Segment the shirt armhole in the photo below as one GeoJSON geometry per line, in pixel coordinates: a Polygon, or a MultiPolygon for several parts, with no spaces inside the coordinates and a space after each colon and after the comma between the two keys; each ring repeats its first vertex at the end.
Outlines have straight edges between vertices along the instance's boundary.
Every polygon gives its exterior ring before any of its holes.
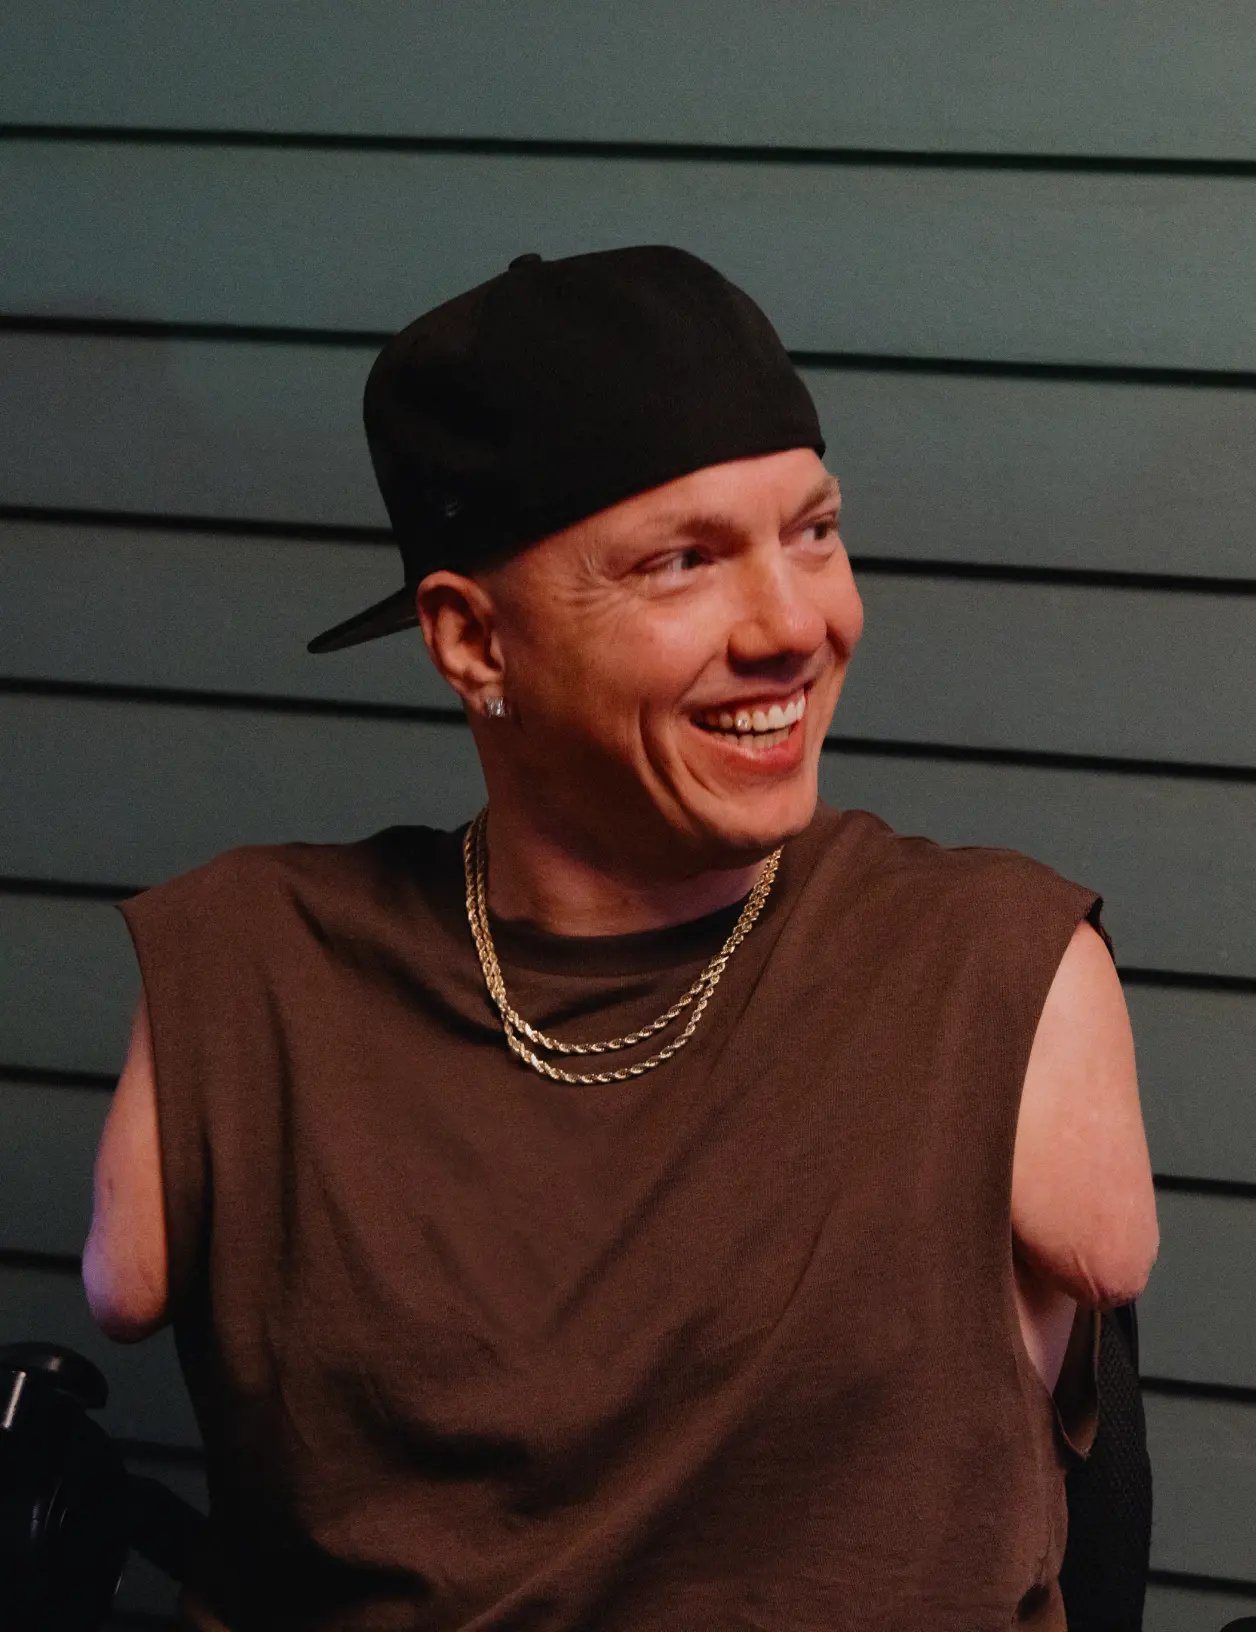
{"type": "Polygon", "coordinates": [[[137,958],[150,1025],[167,1259],[167,1307],[173,1319],[200,1262],[205,1234],[207,1194],[205,1146],[199,1084],[191,1064],[197,1050],[190,1030],[195,1020],[183,998],[190,979],[180,952],[178,925],[165,910],[165,885],[118,904],[137,958]]]}
{"type": "Polygon", "coordinates": [[[1093,1447],[1099,1423],[1099,1355],[1101,1331],[1100,1311],[1079,1306],[1077,1311],[1060,1375],[1052,1396],[1056,1423],[1064,1445],[1075,1458],[1086,1460],[1093,1447]]]}

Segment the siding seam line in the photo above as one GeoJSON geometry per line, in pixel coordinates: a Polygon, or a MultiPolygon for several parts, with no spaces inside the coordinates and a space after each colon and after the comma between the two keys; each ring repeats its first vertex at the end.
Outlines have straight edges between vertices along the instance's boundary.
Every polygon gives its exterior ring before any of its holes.
{"type": "Polygon", "coordinates": [[[551,138],[387,133],[329,132],[257,129],[7,122],[0,126],[0,136],[11,140],[79,145],[106,144],[157,146],[273,148],[546,158],[570,158],[843,167],[874,166],[909,169],[995,170],[1197,176],[1256,177],[1256,159],[1217,156],[1200,157],[958,149],[949,150],[874,146],[654,141],[638,139],[551,138]]]}
{"type": "MultiPolygon", "coordinates": [[[[815,370],[959,375],[1247,390],[1256,389],[1256,370],[1156,364],[1088,362],[1084,360],[990,359],[799,349],[790,349],[788,354],[797,367],[815,370]]],[[[0,314],[0,332],[105,338],[171,340],[340,347],[378,348],[392,335],[390,330],[340,328],[165,319],[132,319],[16,312],[0,314]]]]}
{"type": "Polygon", "coordinates": [[[1239,1596],[1256,1595],[1256,1580],[1224,1577],[1153,1567],[1148,1571],[1148,1585],[1177,1587],[1239,1596]]]}

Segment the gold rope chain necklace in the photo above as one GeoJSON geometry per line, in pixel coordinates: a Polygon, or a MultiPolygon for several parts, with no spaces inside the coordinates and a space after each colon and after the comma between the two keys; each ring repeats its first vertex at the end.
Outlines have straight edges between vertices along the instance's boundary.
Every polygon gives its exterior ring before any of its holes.
{"type": "Polygon", "coordinates": [[[730,959],[754,925],[766,901],[779,866],[782,848],[769,855],[729,937],[690,987],[670,1008],[643,1028],[605,1042],[565,1043],[533,1027],[510,1004],[489,927],[487,899],[487,806],[468,826],[463,842],[466,906],[472,936],[488,991],[501,1017],[508,1046],[520,1061],[551,1080],[580,1085],[599,1085],[637,1077],[670,1059],[690,1040],[730,959]],[[597,1055],[634,1046],[663,1030],[692,1005],[693,1010],[682,1032],[656,1054],[638,1063],[605,1072],[570,1073],[540,1058],[528,1043],[560,1055],[597,1055]]]}

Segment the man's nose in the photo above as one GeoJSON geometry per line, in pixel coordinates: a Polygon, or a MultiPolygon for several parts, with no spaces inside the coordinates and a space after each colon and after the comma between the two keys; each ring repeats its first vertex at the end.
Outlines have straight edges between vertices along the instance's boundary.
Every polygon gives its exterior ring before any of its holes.
{"type": "Polygon", "coordinates": [[[747,562],[741,585],[740,614],[729,637],[730,657],[744,663],[761,663],[776,658],[809,656],[825,641],[828,626],[808,583],[791,570],[779,548],[752,562],[747,562]]]}

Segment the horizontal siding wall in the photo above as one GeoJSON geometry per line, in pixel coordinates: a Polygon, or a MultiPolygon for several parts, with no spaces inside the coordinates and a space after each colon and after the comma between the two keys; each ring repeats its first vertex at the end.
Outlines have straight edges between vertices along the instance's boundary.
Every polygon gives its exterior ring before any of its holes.
{"type": "Polygon", "coordinates": [[[390,329],[500,270],[523,247],[551,256],[647,241],[678,243],[710,259],[765,306],[786,345],[795,350],[1211,369],[1256,369],[1256,322],[1246,273],[1256,259],[1256,225],[1246,177],[918,169],[893,163],[804,166],[782,162],[265,149],[250,147],[12,141],[0,155],[0,207],[13,238],[0,269],[0,310],[53,314],[344,330],[390,329]],[[330,253],[331,244],[360,246],[358,253],[330,253]],[[1181,298],[1206,284],[1208,300],[1181,298]]]}
{"type": "MultiPolygon", "coordinates": [[[[509,3],[414,8],[383,0],[353,15],[319,0],[291,14],[229,1],[213,13],[115,0],[88,9],[23,0],[0,16],[0,95],[13,125],[0,156],[0,712],[0,1301],[13,1334],[72,1342],[103,1364],[115,1385],[107,1419],[134,1463],[204,1502],[196,1432],[167,1335],[123,1352],[94,1333],[75,1266],[90,1209],[92,1154],[125,1043],[137,975],[116,899],[237,843],[354,838],[400,820],[454,824],[477,806],[483,787],[461,714],[413,636],[315,660],[306,639],[396,585],[397,569],[360,431],[361,386],[381,335],[531,248],[551,256],[635,241],[676,242],[707,256],[765,304],[819,405],[867,621],[821,768],[825,796],[944,842],[1012,845],[1102,892],[1131,1014],[1160,1203],[1163,1254],[1139,1310],[1157,1502],[1148,1632],[1192,1632],[1256,1610],[1256,929],[1256,300],[1255,19],[1235,4],[929,3],[853,10],[802,0],[782,23],[761,6],[509,3]]],[[[138,1563],[124,1581],[118,1625],[151,1625],[171,1607],[171,1585],[138,1563]]]]}
{"type": "Polygon", "coordinates": [[[830,0],[791,0],[787,24],[769,7],[704,0],[625,0],[609,9],[570,0],[436,0],[418,12],[405,0],[379,0],[355,10],[351,27],[336,0],[308,0],[293,10],[220,0],[210,29],[196,5],[101,0],[86,10],[72,0],[22,0],[7,7],[0,28],[0,89],[9,117],[26,123],[398,136],[879,148],[1215,160],[1256,158],[1250,111],[1256,92],[1250,14],[1240,0],[1107,0],[1057,0],[1048,8],[1029,0],[923,0],[889,6],[834,6],[830,0]]]}

